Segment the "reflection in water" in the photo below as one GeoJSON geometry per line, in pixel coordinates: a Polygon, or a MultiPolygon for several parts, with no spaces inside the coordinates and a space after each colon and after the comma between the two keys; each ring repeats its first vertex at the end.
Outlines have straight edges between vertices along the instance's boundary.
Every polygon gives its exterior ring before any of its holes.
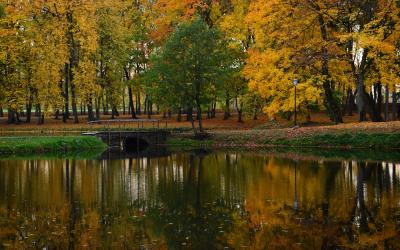
{"type": "Polygon", "coordinates": [[[166,157],[113,160],[0,160],[0,242],[4,247],[21,248],[75,248],[184,249],[274,249],[278,248],[305,249],[354,248],[360,247],[399,248],[400,218],[400,167],[390,163],[302,161],[248,154],[198,153],[176,153],[166,157]]]}

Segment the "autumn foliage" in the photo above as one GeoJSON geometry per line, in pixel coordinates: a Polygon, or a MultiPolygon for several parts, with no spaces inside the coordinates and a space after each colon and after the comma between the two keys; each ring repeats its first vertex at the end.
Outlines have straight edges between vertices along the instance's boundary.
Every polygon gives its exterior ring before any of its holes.
{"type": "MultiPolygon", "coordinates": [[[[118,0],[64,0],[12,1],[0,0],[0,116],[6,109],[9,123],[30,122],[34,112],[39,124],[45,123],[45,118],[53,116],[66,122],[70,119],[79,124],[78,109],[84,108],[89,120],[101,119],[101,113],[117,117],[120,112],[129,113],[133,119],[143,112],[150,116],[156,111],[166,113],[177,113],[179,118],[183,112],[190,116],[194,108],[201,113],[207,112],[208,118],[214,118],[217,107],[224,110],[224,119],[229,119],[232,106],[239,115],[238,121],[242,121],[242,112],[254,118],[262,111],[272,119],[279,117],[292,118],[294,108],[309,117],[312,112],[324,110],[335,124],[343,122],[343,116],[358,111],[360,121],[370,120],[375,121],[389,120],[389,102],[394,119],[398,111],[399,55],[399,1],[379,0],[333,0],[325,1],[296,0],[292,1],[280,0],[159,0],[155,1],[139,0],[132,1],[118,0]],[[229,75],[210,77],[216,70],[201,76],[200,82],[205,82],[198,99],[182,101],[182,79],[168,82],[166,86],[158,86],[165,75],[157,70],[156,58],[172,48],[168,46],[184,25],[189,26],[199,20],[215,33],[209,46],[224,44],[226,57],[213,67],[217,69],[223,67],[229,75]],[[295,105],[294,78],[299,80],[295,105]]],[[[207,50],[216,58],[220,58],[221,48],[207,50]]],[[[183,40],[197,39],[189,32],[183,40]]],[[[181,47],[182,51],[190,51],[191,45],[181,47]]],[[[175,65],[179,71],[182,65],[175,65]]]]}

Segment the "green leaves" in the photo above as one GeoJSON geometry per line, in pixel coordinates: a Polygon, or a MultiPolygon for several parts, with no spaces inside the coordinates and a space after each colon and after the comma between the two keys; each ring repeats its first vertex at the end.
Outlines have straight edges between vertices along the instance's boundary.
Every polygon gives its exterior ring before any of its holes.
{"type": "Polygon", "coordinates": [[[5,11],[4,7],[1,3],[0,5],[0,18],[6,17],[5,16],[6,14],[5,11]]]}
{"type": "Polygon", "coordinates": [[[156,83],[152,89],[158,100],[162,102],[165,106],[174,107],[194,107],[196,100],[200,105],[208,103],[217,90],[222,88],[223,83],[239,71],[240,71],[242,62],[240,53],[235,53],[230,49],[218,30],[209,27],[201,18],[198,17],[190,23],[182,23],[169,38],[162,49],[154,54],[151,60],[151,68],[146,74],[146,81],[148,86],[156,83]]]}

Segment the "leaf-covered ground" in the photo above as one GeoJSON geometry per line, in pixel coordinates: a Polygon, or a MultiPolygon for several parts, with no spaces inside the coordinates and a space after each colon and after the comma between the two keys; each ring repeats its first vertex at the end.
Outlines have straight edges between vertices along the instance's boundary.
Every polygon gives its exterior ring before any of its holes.
{"type": "MultiPolygon", "coordinates": [[[[235,115],[228,120],[222,120],[223,113],[219,113],[215,119],[204,119],[204,128],[212,135],[212,139],[215,145],[224,146],[259,146],[269,145],[292,146],[321,147],[339,147],[372,148],[382,147],[387,148],[400,148],[400,121],[394,121],[378,123],[367,122],[363,123],[357,122],[357,116],[345,117],[345,124],[333,125],[325,114],[319,113],[312,115],[312,122],[306,122],[304,117],[300,117],[300,127],[293,128],[293,122],[284,119],[270,120],[265,116],[260,116],[258,120],[247,119],[242,123],[237,122],[235,115]]],[[[65,124],[60,120],[48,119],[46,124],[40,126],[34,123],[15,125],[7,125],[4,117],[0,121],[0,136],[26,136],[49,135],[54,136],[77,135],[83,132],[99,129],[119,129],[124,130],[141,128],[178,128],[190,135],[190,123],[186,121],[177,122],[175,117],[164,118],[160,115],[153,115],[152,119],[159,119],[161,122],[129,123],[116,124],[109,127],[104,125],[88,125],[85,116],[80,116],[80,124],[73,124],[72,120],[65,124]]],[[[182,140],[172,143],[185,145],[198,144],[182,140]]],[[[129,119],[128,115],[119,117],[119,119],[129,119]]],[[[149,117],[142,115],[141,120],[149,117]]],[[[111,117],[104,117],[101,119],[108,119],[111,117]]]]}
{"type": "MultiPolygon", "coordinates": [[[[44,125],[37,125],[36,118],[33,118],[32,122],[28,124],[23,122],[25,118],[21,118],[22,122],[18,125],[8,125],[5,117],[0,117],[0,132],[2,133],[20,131],[29,131],[33,133],[39,133],[57,131],[75,131],[79,132],[97,128],[103,128],[105,125],[88,125],[86,116],[79,116],[80,124],[74,124],[72,119],[65,124],[61,119],[56,120],[52,117],[46,118],[44,125]]],[[[259,116],[257,120],[253,120],[252,117],[245,117],[243,123],[237,122],[237,115],[233,113],[231,118],[228,120],[223,120],[223,113],[219,112],[216,118],[212,119],[206,119],[206,115],[204,114],[203,123],[205,128],[211,130],[232,130],[255,129],[269,129],[288,128],[293,126],[293,121],[286,120],[278,117],[276,121],[271,121],[268,117],[263,115],[259,116]]],[[[327,126],[334,125],[324,113],[316,113],[311,115],[311,122],[307,122],[305,117],[299,116],[299,122],[302,127],[306,127],[327,126]]],[[[150,118],[160,120],[159,126],[163,127],[167,126],[171,128],[190,128],[191,124],[186,121],[186,116],[182,115],[182,122],[176,122],[176,114],[170,118],[163,118],[162,115],[154,115],[150,118]]],[[[347,116],[343,119],[348,126],[360,126],[357,122],[357,116],[347,116]]],[[[113,125],[114,128],[134,128],[141,127],[143,124],[131,123],[113,125]]],[[[145,127],[158,127],[157,123],[149,122],[144,124],[145,127]]],[[[122,115],[117,119],[130,119],[130,115],[122,115]]],[[[102,115],[101,120],[111,119],[111,116],[106,116],[102,115]]],[[[139,119],[148,119],[148,115],[140,115],[139,119]]],[[[380,123],[380,126],[393,126],[389,123],[385,125],[380,123]]]]}

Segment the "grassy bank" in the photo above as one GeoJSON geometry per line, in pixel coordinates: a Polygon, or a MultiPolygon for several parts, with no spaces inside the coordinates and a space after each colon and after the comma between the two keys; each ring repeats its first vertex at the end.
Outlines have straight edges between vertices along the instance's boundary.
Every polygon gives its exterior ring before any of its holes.
{"type": "Polygon", "coordinates": [[[284,130],[257,130],[235,131],[227,131],[211,132],[210,137],[205,140],[196,140],[187,136],[183,137],[178,137],[172,138],[167,142],[169,146],[175,147],[179,146],[196,148],[201,147],[258,147],[262,146],[277,147],[296,147],[335,148],[374,149],[400,149],[400,132],[382,133],[374,131],[360,132],[340,131],[340,130],[315,133],[308,131],[296,131],[288,129],[284,130]]]}
{"type": "Polygon", "coordinates": [[[95,137],[73,136],[58,137],[54,136],[55,137],[0,137],[0,155],[27,155],[37,153],[41,154],[48,153],[63,154],[68,153],[97,151],[106,150],[106,145],[95,137]]]}
{"type": "Polygon", "coordinates": [[[272,140],[270,143],[274,145],[293,146],[304,147],[318,147],[349,148],[360,148],[383,149],[400,149],[400,133],[391,134],[377,133],[371,133],[373,134],[366,133],[348,134],[350,133],[336,134],[331,134],[327,133],[317,135],[307,136],[292,138],[281,138],[276,140],[272,140]]]}

